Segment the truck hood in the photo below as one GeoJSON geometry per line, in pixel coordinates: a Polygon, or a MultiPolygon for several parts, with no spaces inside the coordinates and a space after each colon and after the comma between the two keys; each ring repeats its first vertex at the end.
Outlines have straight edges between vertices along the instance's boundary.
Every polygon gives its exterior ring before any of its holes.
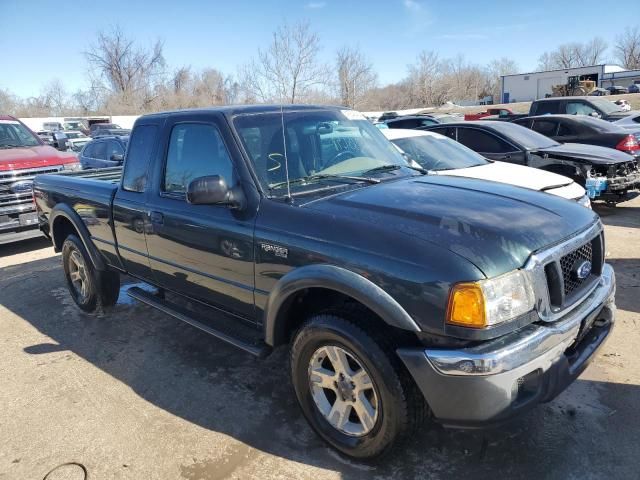
{"type": "Polygon", "coordinates": [[[78,161],[76,156],[69,153],[61,152],[50,146],[42,145],[31,147],[14,148],[6,149],[0,149],[0,172],[5,171],[61,165],[71,163],[75,163],[78,161]]]}
{"type": "Polygon", "coordinates": [[[628,110],[630,111],[625,111],[615,112],[608,115],[606,115],[605,119],[609,121],[616,121],[624,118],[630,115],[636,114],[640,113],[640,111],[636,110],[628,110]]]}
{"type": "Polygon", "coordinates": [[[368,224],[381,225],[399,234],[411,236],[425,244],[426,249],[431,243],[445,248],[471,262],[488,277],[493,277],[523,266],[531,253],[549,246],[586,228],[596,221],[597,217],[592,211],[577,204],[551,195],[498,183],[473,179],[432,175],[385,182],[310,202],[305,206],[333,216],[342,216],[368,224]]]}
{"type": "Polygon", "coordinates": [[[633,157],[623,152],[611,148],[585,144],[571,143],[567,143],[538,150],[556,158],[567,157],[575,159],[581,159],[594,164],[612,164],[633,161],[633,157]]]}
{"type": "Polygon", "coordinates": [[[440,171],[435,172],[439,175],[457,176],[481,179],[504,183],[554,194],[569,199],[575,199],[585,195],[585,191],[571,179],[558,174],[538,169],[496,161],[488,164],[473,167],[440,171]]]}

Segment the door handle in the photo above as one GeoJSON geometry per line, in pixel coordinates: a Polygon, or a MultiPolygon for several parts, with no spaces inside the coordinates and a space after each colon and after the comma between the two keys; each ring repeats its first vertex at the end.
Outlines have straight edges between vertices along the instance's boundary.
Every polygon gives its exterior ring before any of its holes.
{"type": "Polygon", "coordinates": [[[155,211],[151,211],[153,212],[149,212],[150,221],[154,224],[158,224],[162,225],[164,222],[164,218],[162,213],[155,211]]]}
{"type": "Polygon", "coordinates": [[[511,159],[511,155],[510,154],[506,154],[502,156],[502,159],[505,160],[511,159]]]}

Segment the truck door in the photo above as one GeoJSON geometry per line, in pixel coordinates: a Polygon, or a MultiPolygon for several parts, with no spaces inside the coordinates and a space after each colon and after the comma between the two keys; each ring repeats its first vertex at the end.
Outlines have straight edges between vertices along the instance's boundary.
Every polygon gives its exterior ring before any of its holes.
{"type": "Polygon", "coordinates": [[[118,252],[126,271],[139,278],[152,280],[153,276],[149,262],[145,232],[148,228],[146,203],[148,184],[147,180],[152,163],[152,159],[157,150],[159,127],[154,125],[137,124],[132,133],[127,151],[122,181],[113,202],[113,225],[118,252]]]}
{"type": "Polygon", "coordinates": [[[147,232],[147,244],[152,268],[158,285],[245,318],[254,319],[254,255],[253,242],[256,208],[232,209],[225,205],[194,205],[186,202],[186,188],[193,179],[215,174],[223,177],[229,186],[238,185],[240,180],[238,168],[234,160],[241,157],[222,116],[186,114],[170,118],[164,128],[163,138],[167,139],[162,160],[156,167],[153,192],[150,196],[147,205],[151,228],[147,232]]]}

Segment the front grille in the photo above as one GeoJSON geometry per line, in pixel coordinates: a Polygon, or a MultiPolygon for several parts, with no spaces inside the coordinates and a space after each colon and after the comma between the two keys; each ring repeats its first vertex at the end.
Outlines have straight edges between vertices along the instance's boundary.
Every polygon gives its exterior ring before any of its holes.
{"type": "Polygon", "coordinates": [[[36,175],[42,174],[57,173],[62,170],[62,166],[48,166],[43,167],[0,172],[0,215],[9,215],[13,218],[21,213],[29,211],[33,209],[33,203],[31,190],[14,192],[12,189],[12,185],[17,182],[28,182],[33,180],[36,175]]]}
{"type": "Polygon", "coordinates": [[[544,268],[549,295],[550,304],[557,309],[565,308],[575,302],[585,290],[592,286],[601,273],[604,260],[603,234],[601,233],[558,259],[546,264],[544,268]],[[585,261],[591,262],[591,272],[586,278],[578,278],[577,273],[578,268],[585,261]]]}
{"type": "Polygon", "coordinates": [[[589,242],[571,253],[562,257],[560,263],[564,285],[564,290],[565,296],[568,296],[586,282],[588,278],[580,279],[575,276],[574,271],[578,264],[587,261],[593,263],[592,247],[591,242],[589,242]]]}
{"type": "Polygon", "coordinates": [[[534,284],[534,288],[536,299],[536,309],[541,319],[546,322],[551,322],[561,318],[578,305],[584,298],[590,294],[597,285],[603,270],[604,260],[604,236],[602,230],[602,224],[598,221],[580,233],[561,243],[533,254],[525,266],[525,270],[529,271],[534,284]],[[577,274],[580,266],[585,261],[591,262],[591,272],[586,278],[580,279],[577,274]]]}

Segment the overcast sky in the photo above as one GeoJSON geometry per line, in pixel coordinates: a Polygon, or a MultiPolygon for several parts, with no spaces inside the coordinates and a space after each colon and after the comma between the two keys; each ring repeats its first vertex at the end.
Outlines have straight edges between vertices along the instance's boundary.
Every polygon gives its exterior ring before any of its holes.
{"type": "MultiPolygon", "coordinates": [[[[195,68],[214,67],[226,73],[236,74],[237,65],[255,55],[257,49],[268,42],[272,31],[285,20],[291,22],[307,19],[320,36],[322,43],[322,60],[330,62],[336,49],[345,44],[359,46],[374,64],[382,84],[398,81],[405,75],[407,67],[422,49],[437,51],[442,57],[453,57],[460,53],[474,63],[484,64],[495,58],[506,56],[515,59],[522,72],[535,69],[539,55],[561,43],[587,39],[592,35],[599,34],[611,45],[624,27],[640,23],[637,12],[606,13],[606,21],[602,20],[602,1],[581,1],[578,6],[569,6],[566,14],[559,11],[568,6],[556,0],[531,2],[478,0],[462,1],[379,0],[231,1],[158,0],[54,1],[0,0],[0,87],[24,97],[37,95],[44,84],[55,78],[61,79],[70,92],[86,86],[86,63],[82,53],[94,39],[97,32],[119,24],[127,34],[143,44],[150,46],[157,37],[163,40],[165,57],[171,70],[185,64],[195,68]]],[[[634,2],[622,2],[627,8],[634,2]]]]}

